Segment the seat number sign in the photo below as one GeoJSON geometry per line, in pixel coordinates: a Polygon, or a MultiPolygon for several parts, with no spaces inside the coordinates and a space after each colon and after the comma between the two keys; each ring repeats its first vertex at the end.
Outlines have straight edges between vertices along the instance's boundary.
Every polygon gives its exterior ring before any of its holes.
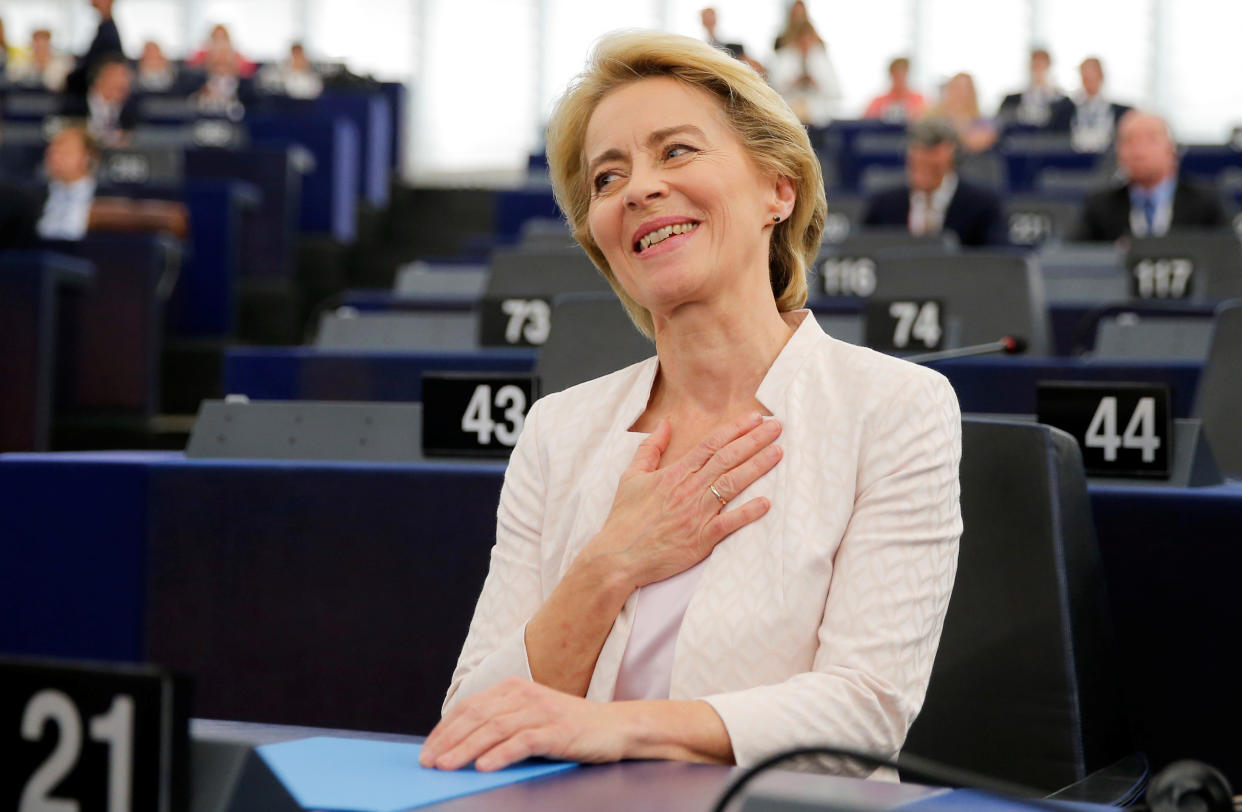
{"type": "Polygon", "coordinates": [[[1040,382],[1037,392],[1037,414],[1039,422],[1059,428],[1074,436],[1080,446],[1087,474],[1119,477],[1168,478],[1172,456],[1172,421],[1167,387],[1133,383],[1040,382]]]}
{"type": "Polygon", "coordinates": [[[831,256],[822,260],[819,266],[819,272],[822,280],[823,294],[831,296],[868,297],[874,292],[876,285],[876,265],[873,259],[866,257],[831,256]]]}
{"type": "Polygon", "coordinates": [[[0,776],[0,808],[22,812],[164,812],[184,805],[186,717],[179,688],[172,676],[147,666],[86,666],[45,661],[2,659],[0,667],[0,751],[5,754],[0,776]]]}
{"type": "Polygon", "coordinates": [[[542,346],[549,336],[551,324],[551,298],[532,297],[528,298],[484,298],[480,318],[480,345],[491,347],[542,346]]]}
{"type": "Polygon", "coordinates": [[[866,324],[865,337],[867,346],[885,352],[933,351],[943,348],[945,308],[941,300],[870,300],[864,310],[866,324]]]}
{"type": "Polygon", "coordinates": [[[1195,267],[1194,262],[1188,258],[1146,258],[1135,261],[1130,269],[1130,290],[1132,297],[1140,299],[1185,299],[1191,296],[1195,267]]]}
{"type": "Polygon", "coordinates": [[[524,425],[526,414],[538,395],[534,377],[529,375],[445,373],[424,375],[422,383],[423,399],[423,451],[429,456],[485,456],[506,457],[515,445],[524,425]]]}

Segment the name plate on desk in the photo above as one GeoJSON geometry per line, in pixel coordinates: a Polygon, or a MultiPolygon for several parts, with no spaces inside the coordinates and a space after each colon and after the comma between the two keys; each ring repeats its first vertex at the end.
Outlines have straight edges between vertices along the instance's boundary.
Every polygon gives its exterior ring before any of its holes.
{"type": "Polygon", "coordinates": [[[873,259],[863,256],[829,256],[820,261],[818,271],[822,281],[823,291],[826,295],[836,296],[868,297],[874,292],[876,285],[876,264],[873,259]]]}
{"type": "Polygon", "coordinates": [[[1182,300],[1191,297],[1195,280],[1195,264],[1192,259],[1184,257],[1172,257],[1168,258],[1145,258],[1134,261],[1129,267],[1130,277],[1130,292],[1133,297],[1139,299],[1182,300]]]}
{"type": "Polygon", "coordinates": [[[422,382],[423,404],[423,451],[426,456],[474,456],[507,457],[521,433],[529,407],[539,395],[535,377],[528,375],[447,373],[424,375],[422,382]]]}
{"type": "Polygon", "coordinates": [[[479,340],[481,345],[486,347],[541,346],[547,341],[551,325],[551,297],[501,298],[486,297],[481,303],[479,340]]]}
{"type": "Polygon", "coordinates": [[[922,351],[942,350],[944,340],[945,308],[942,300],[870,300],[864,309],[866,346],[883,352],[922,351]]]}
{"type": "Polygon", "coordinates": [[[105,810],[109,812],[165,812],[185,808],[188,701],[182,681],[157,667],[0,658],[0,753],[4,753],[0,774],[0,808],[25,812],[41,810],[105,810]]]}
{"type": "Polygon", "coordinates": [[[1149,384],[1073,382],[1039,382],[1037,390],[1037,421],[1062,429],[1073,436],[1081,448],[1087,473],[1098,476],[1168,478],[1173,451],[1173,432],[1168,388],[1149,384]]]}

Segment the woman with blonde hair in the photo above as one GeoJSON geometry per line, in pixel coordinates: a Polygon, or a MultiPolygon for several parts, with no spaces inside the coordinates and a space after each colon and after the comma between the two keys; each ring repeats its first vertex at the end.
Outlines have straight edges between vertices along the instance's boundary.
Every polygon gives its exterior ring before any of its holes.
{"type": "Polygon", "coordinates": [[[923,699],[953,581],[961,524],[959,506],[960,421],[956,399],[944,378],[929,370],[830,338],[804,307],[808,265],[818,253],[826,206],[819,166],[804,129],[787,105],[751,69],[703,43],[672,35],[637,32],[606,36],[560,102],[548,127],[548,157],[555,193],[576,238],[611,284],[638,328],[655,341],[655,357],[540,400],[532,408],[505,475],[489,572],[445,702],[445,714],[421,750],[424,766],[492,770],[534,755],[595,762],[644,757],[749,764],[786,747],[829,743],[890,756],[898,751],[923,699]]]}
{"type": "Polygon", "coordinates": [[[971,153],[983,152],[991,148],[997,140],[998,132],[993,122],[981,114],[974,78],[968,73],[960,71],[943,84],[939,103],[926,114],[926,118],[944,119],[952,124],[957,133],[959,142],[965,151],[971,153]]]}

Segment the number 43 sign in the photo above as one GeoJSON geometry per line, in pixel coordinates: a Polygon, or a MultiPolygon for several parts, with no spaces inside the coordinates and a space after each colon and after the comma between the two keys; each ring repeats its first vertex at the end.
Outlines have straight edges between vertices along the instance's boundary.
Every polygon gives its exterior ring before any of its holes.
{"type": "Polygon", "coordinates": [[[533,376],[516,374],[428,373],[423,376],[423,452],[430,456],[507,456],[514,446],[523,427],[527,411],[538,395],[533,376]]]}
{"type": "Polygon", "coordinates": [[[1172,448],[1172,424],[1167,387],[1144,384],[1114,383],[1040,382],[1037,395],[1038,421],[1060,428],[1076,437],[1082,452],[1088,474],[1125,477],[1168,477],[1172,448]]]}

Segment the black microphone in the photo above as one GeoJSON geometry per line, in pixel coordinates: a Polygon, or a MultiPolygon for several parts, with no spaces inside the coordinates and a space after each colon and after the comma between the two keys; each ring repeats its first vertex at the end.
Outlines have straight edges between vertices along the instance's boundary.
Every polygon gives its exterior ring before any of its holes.
{"type": "Polygon", "coordinates": [[[999,353],[1010,355],[1023,353],[1027,348],[1027,342],[1024,338],[1017,336],[1005,336],[997,341],[953,349],[905,357],[904,359],[913,363],[922,364],[936,361],[999,353]]]}

